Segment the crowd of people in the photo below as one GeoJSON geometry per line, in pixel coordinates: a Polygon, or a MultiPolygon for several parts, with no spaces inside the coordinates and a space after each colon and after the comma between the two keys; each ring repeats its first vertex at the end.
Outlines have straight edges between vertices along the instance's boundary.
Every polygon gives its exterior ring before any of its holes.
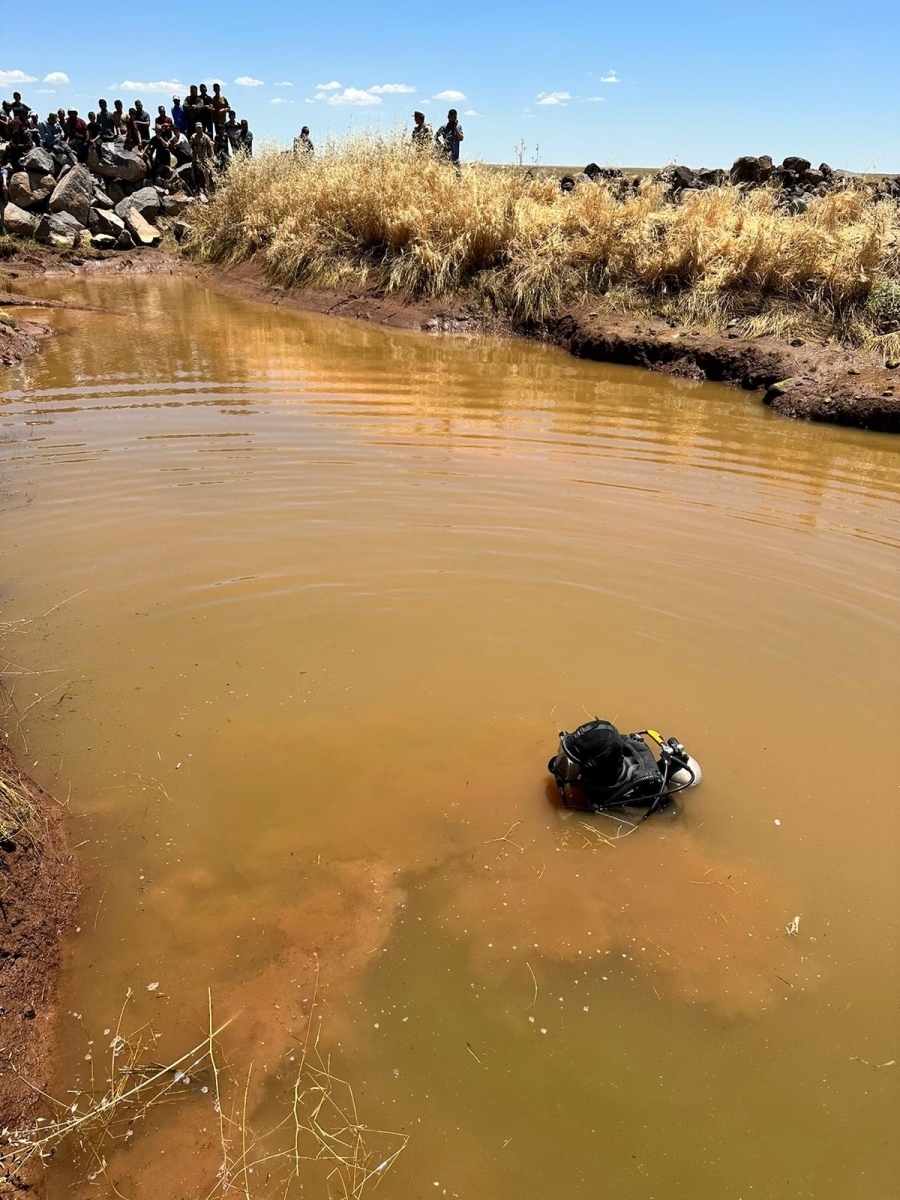
{"type": "Polygon", "coordinates": [[[210,93],[207,84],[191,85],[183,99],[176,94],[169,109],[160,104],[153,115],[138,98],[126,111],[121,100],[114,100],[111,110],[106,99],[98,99],[97,110],[88,112],[86,121],[75,108],[60,108],[42,120],[17,92],[0,106],[0,143],[6,143],[0,159],[0,167],[16,171],[29,151],[38,146],[51,153],[60,151],[75,162],[86,162],[93,148],[97,153],[104,144],[117,144],[142,156],[147,164],[149,176],[153,183],[173,168],[190,162],[196,186],[213,189],[216,168],[225,169],[233,156],[240,154],[253,155],[253,135],[246,120],[239,121],[217,82],[210,93]]]}
{"type": "MultiPolygon", "coordinates": [[[[117,145],[144,157],[151,183],[161,182],[174,169],[190,163],[192,181],[197,190],[213,191],[218,171],[226,170],[232,158],[238,154],[253,155],[253,134],[246,119],[238,121],[219,83],[213,83],[211,92],[207,84],[191,85],[184,97],[173,95],[170,109],[160,103],[153,115],[138,98],[126,111],[122,100],[114,100],[112,109],[102,97],[85,120],[75,108],[60,108],[41,119],[17,91],[0,105],[0,165],[4,178],[21,169],[25,156],[36,146],[74,162],[88,163],[92,150],[98,155],[104,145],[117,145]]],[[[416,149],[450,161],[459,172],[460,143],[465,139],[456,109],[450,109],[445,123],[434,133],[422,112],[415,112],[412,142],[416,149]]],[[[303,159],[311,159],[315,151],[308,126],[293,140],[293,154],[303,159]]]]}

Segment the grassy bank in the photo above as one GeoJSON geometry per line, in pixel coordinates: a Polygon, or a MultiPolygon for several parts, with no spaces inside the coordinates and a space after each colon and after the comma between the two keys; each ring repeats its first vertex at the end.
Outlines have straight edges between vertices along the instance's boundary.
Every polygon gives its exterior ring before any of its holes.
{"type": "Polygon", "coordinates": [[[401,141],[368,137],[336,144],[307,164],[275,150],[235,163],[207,208],[197,214],[189,248],[203,261],[231,265],[258,255],[271,282],[285,286],[372,287],[390,294],[435,298],[467,292],[489,308],[520,321],[540,321],[570,303],[585,301],[620,312],[661,313],[679,321],[719,329],[738,321],[744,333],[840,341],[895,357],[900,356],[900,204],[889,199],[875,200],[867,188],[849,188],[817,198],[802,216],[787,215],[770,189],[747,192],[729,186],[685,194],[673,204],[659,186],[646,182],[621,201],[605,184],[583,185],[570,194],[561,193],[555,180],[525,180],[524,172],[502,173],[477,164],[465,166],[460,179],[449,165],[416,155],[401,141]]]}

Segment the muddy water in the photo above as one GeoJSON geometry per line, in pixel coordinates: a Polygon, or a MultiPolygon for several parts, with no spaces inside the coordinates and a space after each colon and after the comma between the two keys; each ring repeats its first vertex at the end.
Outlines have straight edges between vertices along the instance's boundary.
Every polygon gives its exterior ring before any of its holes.
{"type": "MultiPolygon", "coordinates": [[[[211,995],[232,1074],[244,1081],[251,1141],[284,1120],[307,1029],[353,1089],[362,1122],[411,1137],[383,1186],[390,1196],[531,1197],[886,1197],[895,1195],[898,1068],[878,1065],[897,1058],[897,814],[899,443],[883,436],[784,423],[738,392],[577,361],[543,346],[406,334],[250,306],[177,279],[30,282],[26,290],[106,309],[46,314],[60,332],[42,355],[3,377],[0,413],[4,617],[33,618],[6,641],[19,743],[40,782],[70,801],[86,886],[64,984],[59,1093],[106,1078],[110,1032],[130,988],[123,1030],[150,1022],[159,1039],[148,1058],[168,1062],[204,1038],[211,995]],[[678,809],[636,829],[556,809],[543,771],[556,731],[594,713],[679,735],[703,764],[705,781],[678,809]]],[[[221,1132],[210,1094],[197,1088],[140,1123],[87,1194],[203,1197],[215,1182],[221,1132]]],[[[237,1181],[257,1196],[285,1193],[284,1160],[271,1159],[237,1181]]],[[[51,1173],[51,1192],[69,1196],[77,1162],[51,1173]]],[[[304,1194],[324,1194],[323,1174],[303,1163],[304,1194]]],[[[371,1133],[372,1165],[398,1144],[371,1133]]],[[[284,1130],[258,1146],[283,1149],[284,1130]]]]}

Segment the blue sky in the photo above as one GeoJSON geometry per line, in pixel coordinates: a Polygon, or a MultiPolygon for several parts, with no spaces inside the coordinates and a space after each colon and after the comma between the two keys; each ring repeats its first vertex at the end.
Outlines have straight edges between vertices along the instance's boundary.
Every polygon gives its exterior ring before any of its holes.
{"type": "Polygon", "coordinates": [[[249,120],[259,142],[270,136],[285,142],[306,122],[317,139],[369,124],[385,128],[410,121],[413,108],[422,107],[435,125],[452,103],[464,115],[465,157],[510,163],[523,139],[526,162],[577,164],[659,165],[674,160],[697,167],[727,164],[740,153],[796,154],[856,170],[900,171],[900,3],[791,0],[718,3],[702,0],[609,4],[572,0],[564,5],[529,0],[414,6],[346,0],[341,5],[299,6],[281,0],[158,2],[142,11],[75,5],[54,9],[52,19],[6,21],[0,48],[0,96],[18,90],[41,109],[73,103],[84,112],[101,96],[131,103],[138,94],[147,106],[171,102],[172,87],[219,78],[235,109],[249,120]]]}

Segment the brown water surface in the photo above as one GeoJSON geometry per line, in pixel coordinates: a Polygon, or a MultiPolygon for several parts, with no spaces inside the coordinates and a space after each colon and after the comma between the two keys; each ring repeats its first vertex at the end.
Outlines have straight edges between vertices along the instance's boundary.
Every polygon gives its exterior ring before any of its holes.
{"type": "MultiPolygon", "coordinates": [[[[385,1195],[514,1198],[885,1198],[897,1195],[897,1076],[897,1055],[898,647],[899,442],[884,436],[783,422],[738,392],[584,362],[540,345],[407,334],[252,306],[176,278],[29,281],[26,290],[106,309],[47,313],[60,335],[0,383],[0,498],[4,619],[34,618],[6,639],[17,741],[38,780],[71,804],[86,888],[62,990],[64,1045],[58,1092],[105,1078],[111,1029],[130,988],[125,1027],[153,1022],[159,1059],[171,1060],[204,1037],[211,993],[235,1074],[247,1078],[248,1123],[257,1133],[281,1121],[310,1017],[370,1126],[411,1135],[383,1188],[385,1195]],[[557,809],[544,774],[557,729],[599,712],[628,730],[650,725],[681,737],[703,765],[705,780],[677,809],[633,830],[557,809]]],[[[221,1155],[212,1093],[197,1090],[142,1122],[91,1187],[75,1187],[66,1163],[51,1171],[51,1194],[202,1197],[211,1190],[221,1155]]],[[[259,1197],[285,1193],[263,1164],[240,1183],[259,1197]]],[[[325,1195],[323,1180],[307,1166],[305,1194],[325,1195]]]]}

